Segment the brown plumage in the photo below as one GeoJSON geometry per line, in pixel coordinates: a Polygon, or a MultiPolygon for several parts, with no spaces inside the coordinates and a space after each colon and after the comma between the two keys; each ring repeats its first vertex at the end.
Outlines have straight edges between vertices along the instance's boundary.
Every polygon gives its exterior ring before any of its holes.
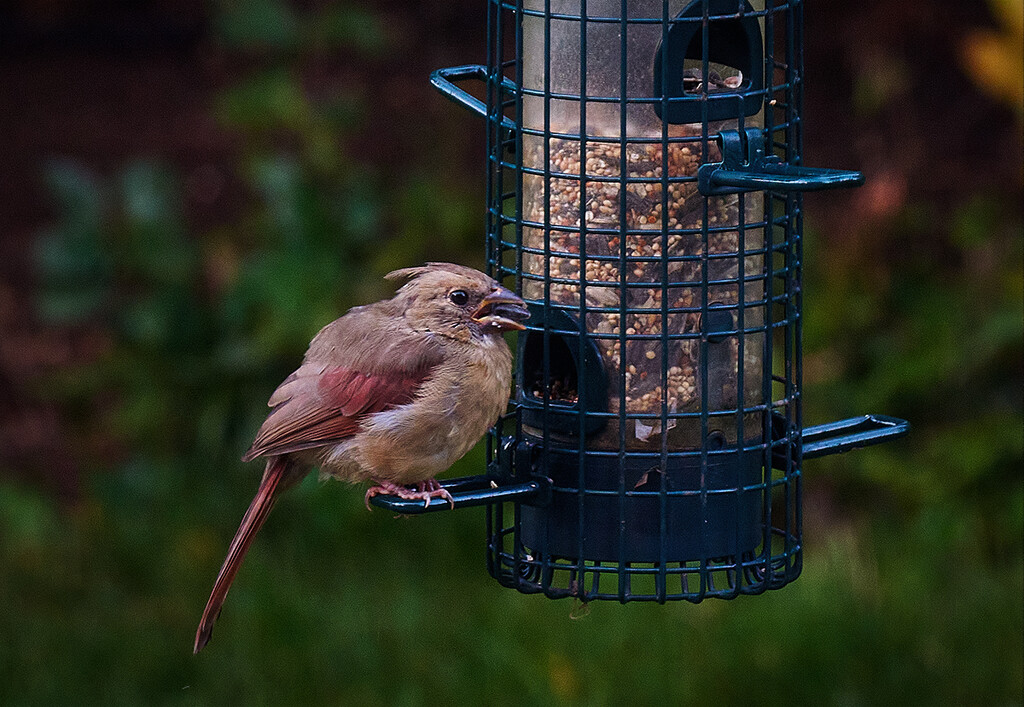
{"type": "Polygon", "coordinates": [[[511,354],[501,335],[506,330],[521,330],[528,315],[522,300],[487,276],[468,267],[431,262],[425,266],[394,271],[386,277],[409,279],[393,298],[353,309],[321,330],[313,340],[300,367],[276,388],[268,403],[272,409],[243,460],[267,457],[262,482],[232,541],[197,630],[194,648],[196,654],[206,645],[229,588],[254,537],[281,493],[301,481],[315,466],[324,474],[348,482],[371,481],[366,497],[388,492],[407,498],[452,500],[434,478],[472,448],[505,409],[511,384],[511,354]]]}

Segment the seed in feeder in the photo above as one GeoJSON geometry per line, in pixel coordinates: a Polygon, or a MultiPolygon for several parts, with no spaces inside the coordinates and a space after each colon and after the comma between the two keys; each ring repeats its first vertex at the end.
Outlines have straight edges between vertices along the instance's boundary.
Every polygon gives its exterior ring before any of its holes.
{"type": "MultiPolygon", "coordinates": [[[[736,232],[709,233],[704,241],[698,233],[704,225],[737,226],[740,220],[736,197],[700,197],[695,180],[700,163],[720,160],[715,145],[705,154],[704,142],[656,144],[588,143],[581,155],[580,141],[550,139],[524,154],[524,167],[561,169],[567,177],[550,177],[545,188],[544,176],[532,176],[524,186],[524,219],[546,226],[524,228],[524,245],[556,254],[546,264],[542,255],[528,254],[523,258],[527,272],[569,282],[585,277],[587,307],[605,309],[622,306],[651,313],[630,313],[625,319],[608,311],[588,311],[587,328],[610,337],[595,340],[611,377],[625,367],[627,411],[652,414],[666,404],[691,411],[698,402],[693,374],[700,353],[694,339],[669,339],[660,344],[660,353],[621,347],[619,326],[629,335],[692,334],[699,331],[698,313],[677,311],[692,306],[706,268],[708,280],[726,281],[736,277],[736,267],[748,269],[740,258],[733,259],[732,272],[725,260],[703,258],[705,250],[714,254],[738,252],[736,232]],[[643,228],[650,234],[655,228],[687,229],[688,234],[673,233],[664,241],[657,235],[627,235],[623,245],[620,234],[587,233],[586,250],[600,259],[587,262],[561,256],[580,252],[580,222],[609,230],[643,228]],[[662,280],[666,272],[672,308],[665,319],[661,314],[661,289],[618,289],[627,273],[629,281],[648,283],[662,280]],[[593,180],[620,176],[651,181],[625,182],[593,180]],[[634,258],[656,259],[668,255],[667,267],[659,262],[635,262],[634,258]],[[619,255],[629,259],[625,274],[619,270],[619,255]],[[649,388],[665,374],[665,388],[649,388]],[[668,177],[664,185],[653,180],[668,177]],[[663,375],[659,364],[669,367],[663,375]]],[[[552,302],[579,307],[580,286],[554,282],[549,285],[552,302]]],[[[736,285],[714,285],[710,297],[727,304],[737,303],[736,285]]],[[[598,448],[618,446],[618,430],[609,425],[608,438],[590,440],[598,448]]],[[[614,412],[621,404],[617,386],[611,386],[607,409],[614,412]]],[[[701,137],[689,125],[670,137],[701,137]]],[[[536,290],[532,297],[544,296],[540,279],[523,283],[536,290]]],[[[748,237],[751,251],[761,246],[757,235],[748,237]]],[[[747,201],[755,212],[758,205],[751,196],[747,201]]]]}

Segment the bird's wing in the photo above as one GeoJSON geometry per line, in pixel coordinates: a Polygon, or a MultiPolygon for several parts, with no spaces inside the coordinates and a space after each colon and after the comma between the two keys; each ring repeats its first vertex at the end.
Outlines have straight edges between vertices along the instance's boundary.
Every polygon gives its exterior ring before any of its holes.
{"type": "Polygon", "coordinates": [[[243,457],[243,461],[266,455],[277,455],[335,443],[356,433],[365,416],[411,402],[433,369],[432,365],[422,365],[410,370],[391,371],[386,374],[371,374],[343,366],[323,367],[307,362],[281,384],[270,399],[272,410],[258,432],[255,441],[243,457]]]}

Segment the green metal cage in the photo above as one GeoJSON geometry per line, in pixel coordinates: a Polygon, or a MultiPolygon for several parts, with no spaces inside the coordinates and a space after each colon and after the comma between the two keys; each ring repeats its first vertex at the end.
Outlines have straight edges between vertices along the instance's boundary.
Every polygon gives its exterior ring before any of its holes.
{"type": "MultiPolygon", "coordinates": [[[[446,483],[458,507],[486,504],[488,570],[502,584],[528,593],[621,601],[726,598],[779,588],[799,576],[802,561],[801,470],[803,460],[905,435],[907,422],[875,414],[806,428],[801,413],[802,191],[860,185],[861,173],[802,167],[803,3],[737,0],[488,0],[488,63],[437,70],[431,80],[445,95],[485,118],[488,159],[487,262],[491,274],[523,295],[533,315],[518,339],[516,386],[509,413],[490,434],[487,474],[446,483]],[[468,82],[478,82],[481,100],[465,89],[468,82]]],[[[440,507],[383,496],[373,503],[411,514],[440,507]]]]}

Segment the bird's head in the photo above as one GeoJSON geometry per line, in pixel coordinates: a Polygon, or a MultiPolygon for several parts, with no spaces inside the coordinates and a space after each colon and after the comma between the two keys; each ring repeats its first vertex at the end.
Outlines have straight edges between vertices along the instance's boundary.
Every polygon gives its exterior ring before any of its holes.
{"type": "Polygon", "coordinates": [[[523,324],[530,316],[523,300],[491,278],[472,268],[446,263],[429,263],[424,266],[397,270],[386,275],[388,279],[408,279],[393,299],[403,310],[407,319],[415,328],[428,330],[444,336],[465,340],[493,335],[498,336],[505,331],[526,329],[523,324]]]}

